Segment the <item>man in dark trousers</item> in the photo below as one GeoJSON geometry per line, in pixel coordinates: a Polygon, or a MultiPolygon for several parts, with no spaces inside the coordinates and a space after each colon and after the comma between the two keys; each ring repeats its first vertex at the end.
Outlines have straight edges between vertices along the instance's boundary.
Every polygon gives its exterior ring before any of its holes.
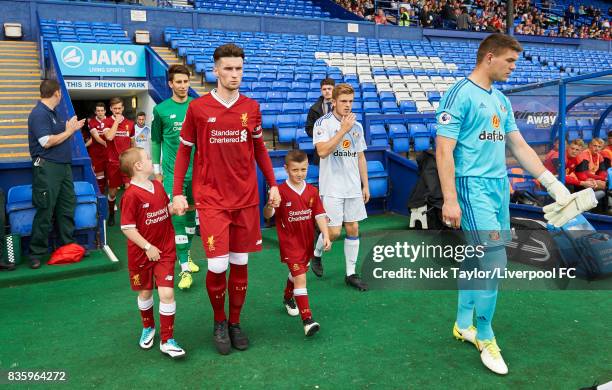
{"type": "MultiPolygon", "coordinates": [[[[313,129],[316,121],[325,114],[332,112],[333,109],[332,104],[332,93],[336,82],[330,78],[325,78],[320,82],[321,90],[321,95],[317,101],[310,107],[305,126],[305,130],[309,137],[313,138],[313,129]]],[[[313,165],[319,165],[319,157],[316,148],[313,153],[313,165]]]]}
{"type": "Polygon", "coordinates": [[[75,115],[67,121],[62,120],[55,109],[60,103],[62,97],[59,83],[55,80],[43,80],[40,85],[40,91],[41,99],[31,112],[28,118],[28,127],[29,149],[33,164],[32,200],[36,210],[32,228],[32,234],[30,244],[30,267],[36,269],[40,267],[40,259],[48,253],[48,239],[52,229],[52,218],[54,214],[59,234],[59,238],[62,245],[74,242],[73,234],[74,228],[74,213],[76,201],[73,185],[71,164],[72,160],[72,135],[83,126],[85,119],[79,121],[75,115]]]}

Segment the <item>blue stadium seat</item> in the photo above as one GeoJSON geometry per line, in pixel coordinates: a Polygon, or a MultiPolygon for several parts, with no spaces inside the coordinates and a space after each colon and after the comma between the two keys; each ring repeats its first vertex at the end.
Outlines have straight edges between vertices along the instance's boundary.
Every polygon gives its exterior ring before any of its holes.
{"type": "Polygon", "coordinates": [[[278,184],[281,184],[287,180],[288,176],[286,170],[283,168],[285,167],[275,167],[277,168],[273,168],[275,178],[278,184]]]}
{"type": "Polygon", "coordinates": [[[260,110],[263,116],[264,115],[275,114],[277,115],[282,113],[282,103],[272,102],[274,103],[262,103],[260,106],[260,110]]]}
{"type": "Polygon", "coordinates": [[[307,100],[307,94],[304,92],[299,92],[290,91],[287,95],[287,100],[290,102],[306,102],[307,100]]]}
{"type": "Polygon", "coordinates": [[[373,113],[371,114],[381,113],[381,110],[378,101],[367,101],[363,103],[364,113],[373,113]]]}
{"type": "Polygon", "coordinates": [[[316,185],[318,184],[319,176],[319,166],[315,165],[309,165],[307,174],[306,181],[309,184],[316,185]]]}
{"type": "Polygon", "coordinates": [[[299,150],[310,150],[314,149],[313,142],[312,138],[308,136],[303,128],[301,128],[296,131],[295,139],[299,150]]]}
{"type": "Polygon", "coordinates": [[[362,100],[365,102],[378,102],[379,100],[378,94],[374,91],[364,91],[362,95],[362,100]]]}
{"type": "Polygon", "coordinates": [[[97,206],[96,193],[93,185],[87,182],[77,181],[74,184],[74,189],[76,197],[76,205],[74,219],[76,230],[89,229],[93,229],[97,228],[97,206]]]}
{"type": "Polygon", "coordinates": [[[396,100],[395,96],[393,92],[384,91],[379,93],[379,100],[382,102],[396,102],[396,100]]]}
{"type": "Polygon", "coordinates": [[[273,91],[269,91],[267,94],[267,102],[277,102],[281,103],[285,101],[286,100],[287,92],[273,91]]]}
{"type": "Polygon", "coordinates": [[[282,106],[282,112],[285,114],[302,114],[304,110],[303,109],[303,104],[301,103],[283,103],[282,106]]]}
{"type": "Polygon", "coordinates": [[[397,153],[408,152],[410,148],[410,139],[409,134],[405,126],[401,124],[389,124],[389,136],[391,140],[392,146],[392,150],[397,153]]]}
{"type": "Polygon", "coordinates": [[[274,126],[277,120],[277,115],[275,114],[271,114],[263,115],[262,113],[262,127],[265,129],[272,129],[274,126]]]}
{"type": "Polygon", "coordinates": [[[381,161],[367,161],[368,180],[369,184],[370,196],[372,198],[384,198],[387,196],[388,188],[388,174],[385,170],[383,165],[381,161]]]}
{"type": "Polygon", "coordinates": [[[388,142],[387,133],[384,127],[384,125],[380,124],[371,124],[370,127],[370,144],[373,146],[379,146],[388,147],[388,142]]]}
{"type": "MultiPolygon", "coordinates": [[[[36,211],[32,201],[32,185],[23,185],[10,188],[8,192],[6,210],[9,217],[9,221],[11,233],[23,236],[30,236],[32,231],[32,225],[36,211]]],[[[90,183],[77,181],[73,184],[76,197],[76,203],[74,219],[76,230],[91,229],[97,229],[97,203],[96,194],[94,188],[90,183]]]]}
{"type": "Polygon", "coordinates": [[[405,114],[408,113],[415,113],[417,112],[416,103],[413,101],[401,101],[400,104],[400,108],[401,112],[405,114]]]}
{"type": "Polygon", "coordinates": [[[31,236],[32,224],[36,211],[32,203],[32,185],[24,185],[22,186],[16,186],[9,189],[7,196],[6,212],[7,212],[9,219],[10,230],[12,234],[18,234],[21,236],[31,236]]]}
{"type": "Polygon", "coordinates": [[[382,110],[384,114],[399,114],[400,112],[399,108],[396,103],[394,99],[393,101],[383,101],[382,104],[382,110]]]}

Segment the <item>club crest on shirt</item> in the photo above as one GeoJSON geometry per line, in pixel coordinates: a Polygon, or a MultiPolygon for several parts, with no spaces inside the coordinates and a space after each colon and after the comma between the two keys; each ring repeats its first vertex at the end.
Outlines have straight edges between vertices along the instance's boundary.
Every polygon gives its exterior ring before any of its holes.
{"type": "Polygon", "coordinates": [[[248,126],[248,113],[243,113],[242,115],[241,113],[241,118],[242,126],[244,127],[248,126]]]}
{"type": "Polygon", "coordinates": [[[495,113],[492,117],[491,122],[492,120],[492,125],[495,129],[499,129],[500,125],[500,118],[495,113]]]}
{"type": "Polygon", "coordinates": [[[207,238],[207,243],[209,251],[215,251],[215,247],[214,236],[212,235],[207,238]]]}
{"type": "Polygon", "coordinates": [[[358,131],[354,131],[352,134],[354,138],[358,138],[359,137],[359,133],[358,131]]]}
{"type": "Polygon", "coordinates": [[[449,113],[445,112],[443,112],[439,115],[438,119],[438,123],[444,125],[451,123],[452,117],[449,113]]]}
{"type": "Polygon", "coordinates": [[[293,202],[287,202],[286,205],[286,207],[291,207],[292,203],[293,202]]]}
{"type": "Polygon", "coordinates": [[[342,148],[345,149],[346,149],[350,148],[351,144],[350,140],[343,140],[342,144],[342,148]]]}
{"type": "Polygon", "coordinates": [[[507,112],[507,111],[506,107],[502,104],[501,103],[500,108],[503,113],[507,112]]]}
{"type": "Polygon", "coordinates": [[[309,198],[308,205],[310,207],[312,207],[314,202],[314,198],[310,197],[312,198],[309,198]]]}

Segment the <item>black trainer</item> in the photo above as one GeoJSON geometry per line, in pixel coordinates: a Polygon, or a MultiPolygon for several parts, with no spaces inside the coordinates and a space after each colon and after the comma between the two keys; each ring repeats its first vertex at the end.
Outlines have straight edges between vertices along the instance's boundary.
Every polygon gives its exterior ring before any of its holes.
{"type": "Polygon", "coordinates": [[[11,263],[6,264],[0,262],[0,271],[12,271],[16,269],[15,264],[11,263]]]}
{"type": "Polygon", "coordinates": [[[231,342],[232,347],[242,351],[248,349],[249,345],[249,340],[245,333],[243,333],[238,322],[235,324],[229,324],[229,335],[231,342]]]}
{"type": "Polygon", "coordinates": [[[323,268],[322,261],[321,257],[314,256],[312,260],[311,261],[310,265],[313,272],[317,277],[322,277],[323,275],[323,268]]]}
{"type": "Polygon", "coordinates": [[[229,334],[228,329],[228,325],[227,320],[219,322],[215,320],[214,327],[214,342],[217,349],[220,354],[225,355],[229,354],[231,350],[231,346],[229,334]]]}
{"type": "Polygon", "coordinates": [[[30,268],[35,269],[37,269],[41,267],[41,263],[39,259],[34,257],[30,257],[30,268]]]}
{"type": "Polygon", "coordinates": [[[115,224],[115,216],[114,211],[113,213],[109,213],[109,216],[107,221],[107,225],[110,226],[114,226],[115,224]]]}
{"type": "Polygon", "coordinates": [[[345,282],[346,284],[355,288],[361,291],[367,291],[368,287],[367,283],[363,282],[360,277],[356,274],[351,274],[353,275],[347,276],[345,278],[345,282]]]}
{"type": "Polygon", "coordinates": [[[320,324],[316,322],[311,318],[307,318],[309,319],[303,320],[305,335],[308,337],[312,336],[320,330],[320,324]]]}

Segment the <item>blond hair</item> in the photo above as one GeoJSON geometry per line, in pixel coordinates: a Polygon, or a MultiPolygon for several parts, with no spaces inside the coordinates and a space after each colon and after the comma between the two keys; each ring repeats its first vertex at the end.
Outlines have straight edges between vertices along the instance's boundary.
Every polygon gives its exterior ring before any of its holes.
{"type": "Polygon", "coordinates": [[[135,163],[142,161],[142,156],[141,152],[145,149],[138,147],[132,147],[122,152],[119,158],[120,160],[120,167],[121,171],[131,178],[134,176],[134,167],[135,163]]]}
{"type": "Polygon", "coordinates": [[[340,95],[354,95],[354,91],[353,87],[349,84],[343,83],[345,84],[340,84],[334,87],[332,94],[332,99],[336,100],[340,95]]]}

